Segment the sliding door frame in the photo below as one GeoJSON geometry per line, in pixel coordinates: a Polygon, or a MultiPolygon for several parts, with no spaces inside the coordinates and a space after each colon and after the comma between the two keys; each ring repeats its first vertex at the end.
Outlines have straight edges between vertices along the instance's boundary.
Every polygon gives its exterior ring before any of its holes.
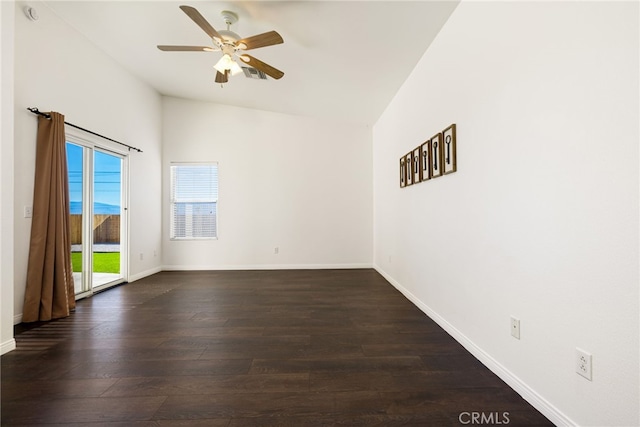
{"type": "Polygon", "coordinates": [[[82,224],[83,236],[87,236],[90,241],[91,250],[84,250],[85,246],[84,240],[82,256],[83,260],[82,289],[86,289],[84,285],[89,284],[88,290],[84,290],[76,295],[76,299],[81,299],[90,296],[94,293],[93,278],[93,232],[94,174],[95,152],[100,152],[110,155],[120,157],[122,161],[121,178],[120,248],[120,272],[121,278],[101,286],[95,291],[101,291],[120,284],[129,281],[129,156],[129,152],[118,145],[98,138],[80,131],[65,129],[65,141],[83,147],[83,175],[90,176],[90,180],[83,179],[83,202],[91,207],[91,215],[83,215],[82,224]]]}

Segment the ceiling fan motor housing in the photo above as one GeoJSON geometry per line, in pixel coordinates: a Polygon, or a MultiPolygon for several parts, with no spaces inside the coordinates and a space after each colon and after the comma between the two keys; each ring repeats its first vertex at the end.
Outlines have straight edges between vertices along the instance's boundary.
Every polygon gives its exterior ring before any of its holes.
{"type": "Polygon", "coordinates": [[[228,30],[221,30],[217,32],[223,37],[223,42],[228,42],[235,43],[242,38],[236,33],[232,31],[228,30]]]}

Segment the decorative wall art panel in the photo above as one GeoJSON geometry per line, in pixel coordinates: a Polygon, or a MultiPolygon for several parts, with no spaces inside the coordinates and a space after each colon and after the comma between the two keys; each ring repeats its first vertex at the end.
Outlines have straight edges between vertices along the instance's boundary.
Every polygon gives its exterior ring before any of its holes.
{"type": "Polygon", "coordinates": [[[418,183],[422,181],[421,158],[421,149],[422,148],[418,147],[413,150],[412,157],[412,162],[413,182],[418,183]]]}
{"type": "Polygon", "coordinates": [[[456,124],[454,123],[435,135],[425,142],[400,158],[400,187],[403,188],[415,184],[430,180],[432,178],[440,177],[457,171],[457,147],[456,124]]]}
{"type": "Polygon", "coordinates": [[[442,133],[438,133],[431,138],[431,160],[430,164],[431,168],[431,177],[435,178],[439,177],[443,175],[442,160],[443,149],[442,144],[442,133]]]}
{"type": "Polygon", "coordinates": [[[455,172],[457,168],[456,161],[456,126],[454,123],[443,131],[443,168],[444,174],[447,174],[455,172]]]}
{"type": "Polygon", "coordinates": [[[429,180],[431,178],[430,167],[430,156],[431,152],[430,145],[430,140],[421,145],[420,153],[421,157],[422,181],[429,180]]]}
{"type": "Polygon", "coordinates": [[[412,156],[412,152],[410,152],[405,155],[406,173],[406,186],[412,185],[414,183],[413,180],[413,171],[412,167],[413,165],[412,156]]]}

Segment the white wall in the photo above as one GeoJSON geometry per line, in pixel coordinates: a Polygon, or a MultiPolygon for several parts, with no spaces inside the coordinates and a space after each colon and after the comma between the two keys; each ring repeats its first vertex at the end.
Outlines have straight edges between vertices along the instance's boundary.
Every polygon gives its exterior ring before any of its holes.
{"type": "Polygon", "coordinates": [[[13,128],[13,113],[14,43],[14,12],[15,8],[13,2],[0,2],[0,20],[2,28],[0,35],[0,136],[1,140],[0,149],[0,187],[2,191],[2,197],[0,197],[0,355],[15,348],[15,341],[13,337],[13,221],[13,128]]]}
{"type": "Polygon", "coordinates": [[[163,263],[165,269],[195,269],[372,267],[372,174],[371,129],[361,125],[315,120],[297,116],[169,98],[163,98],[163,180],[164,186],[163,263]],[[169,241],[169,164],[173,161],[219,161],[219,239],[203,241],[169,241]],[[279,254],[274,254],[274,247],[279,247],[279,254]]]}
{"type": "MultiPolygon", "coordinates": [[[[130,255],[130,280],[134,280],[160,270],[161,230],[161,97],[150,87],[133,76],[62,21],[41,2],[29,2],[37,10],[40,17],[38,21],[29,21],[22,12],[16,13],[15,28],[15,226],[15,312],[17,322],[21,315],[25,288],[31,220],[23,218],[22,211],[24,205],[32,205],[37,121],[36,116],[27,111],[26,107],[38,107],[42,111],[59,111],[70,122],[142,149],[143,153],[132,152],[130,156],[130,255]],[[141,261],[138,253],[146,255],[141,261]]],[[[16,3],[16,10],[22,10],[23,3],[16,3]]]]}
{"type": "Polygon", "coordinates": [[[373,129],[374,157],[374,261],[376,268],[556,423],[587,425],[639,425],[639,342],[638,207],[639,75],[638,2],[462,2],[373,129]],[[398,183],[398,161],[403,155],[451,123],[458,125],[458,172],[401,190],[398,183]],[[593,381],[585,380],[573,371],[576,346],[593,354],[593,381]],[[521,341],[511,337],[509,317],[521,318],[521,341]]]}

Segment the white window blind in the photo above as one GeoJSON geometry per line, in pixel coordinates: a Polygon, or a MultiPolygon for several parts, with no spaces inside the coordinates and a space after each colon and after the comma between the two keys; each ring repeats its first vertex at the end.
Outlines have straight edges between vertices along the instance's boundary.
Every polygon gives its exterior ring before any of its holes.
{"type": "Polygon", "coordinates": [[[171,171],[171,222],[170,239],[217,239],[218,171],[218,163],[172,163],[170,167],[171,171]]]}

